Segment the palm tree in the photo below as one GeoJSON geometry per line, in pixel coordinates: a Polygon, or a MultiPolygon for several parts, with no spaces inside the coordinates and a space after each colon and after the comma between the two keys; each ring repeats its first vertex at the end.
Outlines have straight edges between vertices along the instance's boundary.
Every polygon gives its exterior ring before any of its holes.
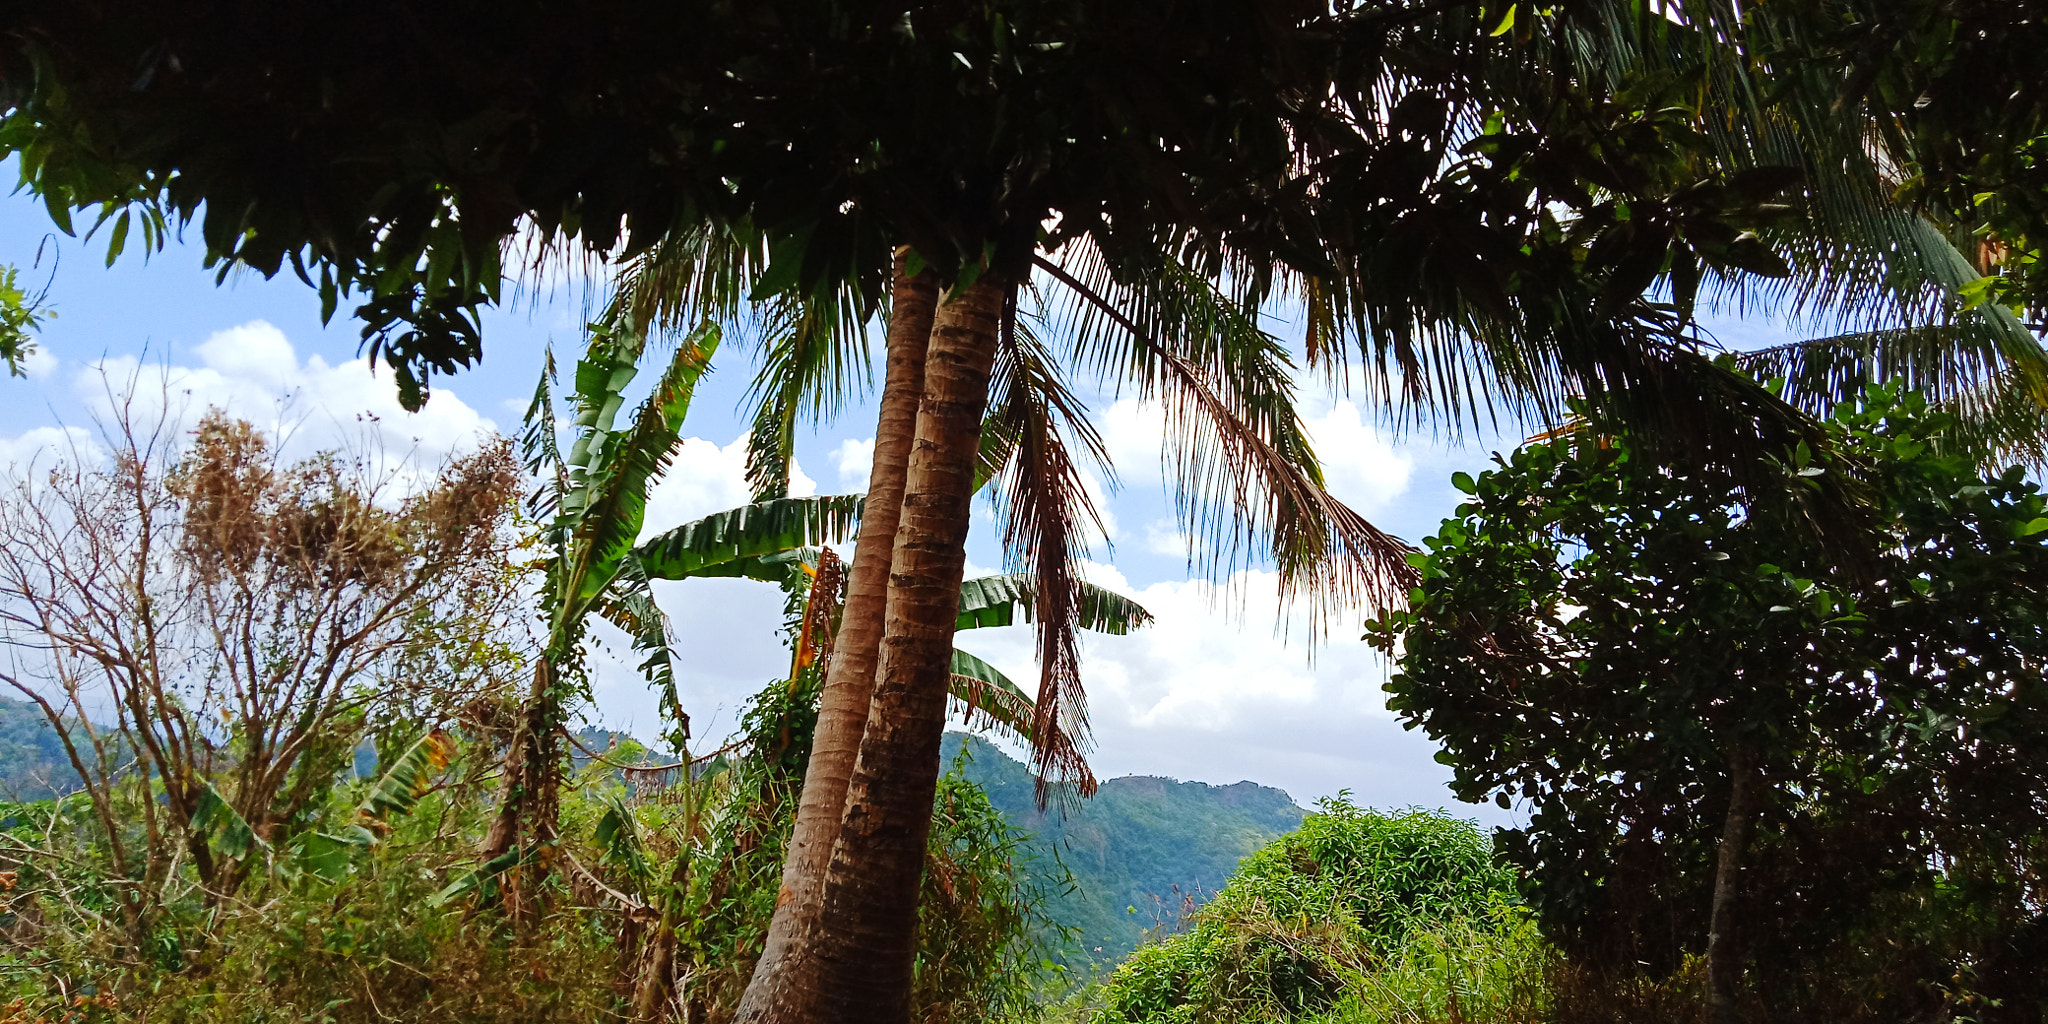
{"type": "MultiPolygon", "coordinates": [[[[651,679],[675,702],[668,624],[646,590],[646,580],[740,576],[776,583],[791,593],[803,595],[792,645],[791,686],[805,670],[823,666],[828,679],[843,654],[852,604],[840,585],[851,577],[831,549],[813,545],[853,535],[862,514],[859,496],[834,495],[808,498],[772,497],[678,526],[636,546],[615,585],[621,593],[606,607],[631,611],[610,617],[632,635],[651,679]]],[[[1001,671],[965,651],[952,651],[947,694],[968,723],[995,728],[1069,770],[1080,796],[1091,796],[1096,785],[1084,759],[1086,735],[1039,722],[1035,700],[1001,671]]],[[[955,629],[1007,626],[1031,618],[1039,606],[1029,575],[1008,574],[968,580],[960,588],[955,629]]],[[[1148,623],[1152,616],[1130,599],[1084,582],[1075,627],[1121,635],[1148,623]]],[[[668,978],[652,969],[638,976],[636,1006],[661,1006],[668,978]]],[[[805,785],[818,769],[815,736],[824,730],[815,726],[805,785]]],[[[657,946],[673,934],[671,925],[655,935],[657,946]]]]}
{"type": "MultiPolygon", "coordinates": [[[[1078,332],[1067,361],[1154,366],[1141,384],[1146,395],[1169,398],[1176,420],[1196,442],[1179,476],[1185,510],[1215,536],[1209,566],[1225,570],[1245,555],[1244,542],[1266,536],[1287,584],[1325,609],[1388,592],[1387,578],[1404,571],[1401,546],[1326,494],[1315,456],[1292,406],[1292,382],[1285,350],[1230,298],[1185,272],[1130,296],[1134,316],[1172,332],[1163,341],[1127,317],[1078,332]],[[1167,299],[1149,312],[1141,305],[1149,296],[1167,299]]],[[[1061,315],[1038,289],[998,294],[990,322],[1002,322],[989,366],[977,367],[959,394],[978,399],[960,411],[955,451],[967,457],[951,483],[966,488],[944,518],[964,532],[967,495],[993,479],[1013,560],[1028,571],[1033,618],[1040,632],[1041,676],[1031,734],[1080,736],[1085,732],[1074,630],[1092,616],[1088,587],[1077,582],[1076,566],[1089,508],[1069,436],[1106,469],[1099,441],[1062,379],[1061,361],[1035,335],[1027,321],[1051,322],[1061,315]],[[1020,316],[1019,296],[1038,299],[1036,317],[1020,316]],[[998,399],[985,418],[977,405],[993,389],[998,399]]],[[[842,718],[821,714],[809,774],[833,771],[834,749],[849,775],[866,726],[880,708],[900,718],[900,709],[866,693],[874,673],[857,626],[867,614],[868,635],[880,639],[877,618],[854,600],[865,574],[877,575],[876,587],[901,570],[878,543],[874,492],[849,580],[845,628],[836,641],[823,700],[849,709],[842,718]]],[[[783,901],[758,978],[796,978],[806,972],[778,967],[783,950],[818,946],[816,909],[803,894],[822,891],[823,865],[792,850],[783,901]]],[[[936,717],[922,707],[915,720],[933,725],[943,718],[946,680],[960,681],[949,637],[958,622],[961,585],[942,576],[926,590],[946,598],[945,620],[925,623],[928,634],[948,638],[946,657],[937,660],[936,717]]],[[[893,391],[902,367],[904,304],[891,317],[891,381],[883,400],[884,425],[916,408],[916,390],[893,391]]],[[[799,843],[813,824],[828,841],[837,833],[846,800],[809,788],[797,824],[799,843]]],[[[1073,744],[1035,744],[1040,779],[1055,780],[1086,772],[1073,744]]],[[[762,438],[764,423],[786,433],[790,418],[758,415],[749,453],[787,452],[788,441],[762,438]]],[[[771,353],[825,344],[795,332],[765,346],[771,353]]],[[[643,280],[686,277],[642,266],[621,292],[639,295],[643,280]]],[[[775,356],[771,364],[811,367],[815,379],[837,379],[816,360],[775,356]]],[[[790,390],[765,377],[759,392],[786,409],[790,390]]],[[[1078,288],[1097,303],[1112,303],[1063,271],[1054,289],[1078,288]]],[[[885,479],[893,456],[879,442],[874,479],[885,479]]],[[[936,748],[907,758],[936,775],[936,748]]],[[[904,851],[921,842],[913,822],[898,834],[904,851]]],[[[934,546],[958,560],[961,537],[934,546]]],[[[698,290],[685,315],[701,314],[704,289],[698,290]]],[[[905,800],[901,818],[928,816],[905,800]]],[[[791,315],[782,322],[810,325],[819,318],[791,315]]],[[[909,278],[899,255],[899,288],[909,278]]]]}
{"type": "Polygon", "coordinates": [[[822,909],[822,885],[839,831],[846,795],[870,711],[879,658],[896,535],[905,491],[907,465],[924,385],[927,343],[931,334],[938,289],[935,274],[910,272],[907,250],[895,252],[885,374],[868,489],[867,526],[858,540],[848,580],[843,624],[822,690],[819,717],[786,861],[776,917],[761,960],[766,978],[795,977],[782,963],[810,948],[822,909]]]}

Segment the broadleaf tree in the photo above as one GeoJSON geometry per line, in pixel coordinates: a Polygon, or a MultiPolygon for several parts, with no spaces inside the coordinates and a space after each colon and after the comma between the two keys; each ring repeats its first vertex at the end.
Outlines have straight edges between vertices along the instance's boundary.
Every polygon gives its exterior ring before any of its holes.
{"type": "Polygon", "coordinates": [[[1970,972],[1992,998],[2039,1000],[2041,851],[2048,736],[2048,502],[2019,468],[1988,477],[1942,436],[1952,421],[1914,394],[1873,386],[1825,424],[1845,459],[1824,470],[1796,450],[1785,454],[1778,493],[1738,497],[1728,476],[1648,460],[1626,435],[1585,428],[1523,447],[1477,478],[1458,476],[1469,498],[1415,557],[1422,577],[1407,608],[1377,619],[1369,636],[1397,656],[1389,707],[1440,743],[1459,798],[1522,808],[1528,824],[1503,831],[1499,847],[1525,870],[1532,906],[1567,953],[1593,963],[1670,972],[1690,953],[1705,956],[1709,1020],[1744,1020],[1746,1003],[1816,997],[1810,979],[1829,978],[1882,1019],[1904,1019],[1970,994],[1948,978],[1970,972]],[[1879,540],[1848,564],[1791,526],[1821,473],[1853,473],[1879,540]],[[1918,900],[1936,926],[1918,930],[1897,915],[1918,900]],[[1861,968],[1829,971],[1827,957],[1864,957],[1861,968]]]}

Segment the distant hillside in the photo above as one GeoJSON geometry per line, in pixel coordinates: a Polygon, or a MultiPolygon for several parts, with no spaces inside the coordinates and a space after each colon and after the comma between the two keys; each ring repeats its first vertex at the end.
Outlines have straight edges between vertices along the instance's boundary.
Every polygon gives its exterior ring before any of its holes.
{"type": "Polygon", "coordinates": [[[1136,946],[1145,930],[1177,917],[1184,895],[1203,902],[1235,871],[1239,860],[1270,840],[1299,826],[1305,814],[1284,791],[1244,781],[1222,787],[1141,775],[1106,780],[1093,800],[1075,801],[1063,816],[1058,805],[1041,814],[1035,803],[1033,778],[1024,765],[981,738],[949,731],[943,747],[948,766],[965,745],[971,761],[965,773],[1015,825],[1034,834],[1032,846],[1041,858],[1057,857],[1075,877],[1077,889],[1055,900],[1053,917],[1080,930],[1081,952],[1088,961],[1114,961],[1136,946]]]}
{"type": "Polygon", "coordinates": [[[78,789],[78,778],[57,734],[39,708],[27,701],[0,697],[0,800],[29,802],[46,799],[78,789]]]}

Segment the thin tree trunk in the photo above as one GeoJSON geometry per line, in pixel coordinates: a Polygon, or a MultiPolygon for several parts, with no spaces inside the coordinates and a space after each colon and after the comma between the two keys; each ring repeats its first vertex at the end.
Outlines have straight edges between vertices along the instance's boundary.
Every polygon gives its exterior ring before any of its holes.
{"type": "MultiPolygon", "coordinates": [[[[547,658],[537,658],[532,683],[509,745],[505,760],[506,787],[501,809],[486,836],[478,855],[486,864],[506,854],[519,844],[523,832],[540,841],[553,837],[556,780],[554,776],[555,746],[552,733],[560,723],[559,709],[554,708],[550,692],[553,675],[547,658]]],[[[520,909],[516,885],[501,886],[515,915],[520,909]]],[[[537,863],[528,884],[537,881],[544,866],[537,863]]],[[[509,873],[516,878],[525,873],[516,866],[509,873]]]]}
{"type": "Polygon", "coordinates": [[[1708,978],[1706,1014],[1707,1024],[1739,1024],[1738,995],[1742,971],[1734,940],[1735,905],[1745,851],[1753,823],[1755,799],[1754,771],[1745,748],[1737,743],[1729,754],[1730,799],[1719,846],[1705,962],[1708,978]]]}
{"type": "Polygon", "coordinates": [[[873,698],[825,888],[818,956],[825,964],[822,1020],[907,1023],[911,1010],[917,905],[938,775],[952,652],[982,417],[985,409],[1005,290],[987,275],[938,311],[927,356],[925,383],[893,554],[884,636],[873,698]]]}
{"type": "Polygon", "coordinates": [[[931,274],[908,275],[906,265],[907,250],[898,250],[887,344],[887,365],[870,477],[841,620],[821,691],[820,709],[780,890],[764,950],[737,1013],[736,1022],[811,1020],[821,986],[811,952],[819,923],[823,885],[868,716],[884,625],[891,564],[908,461],[923,391],[926,350],[932,331],[938,289],[931,274]]]}

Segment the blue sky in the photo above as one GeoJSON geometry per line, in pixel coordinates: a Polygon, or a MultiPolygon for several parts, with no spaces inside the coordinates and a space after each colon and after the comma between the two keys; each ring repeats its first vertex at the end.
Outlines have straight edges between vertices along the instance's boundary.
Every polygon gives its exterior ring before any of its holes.
{"type": "MultiPolygon", "coordinates": [[[[189,416],[213,403],[267,428],[284,429],[304,451],[372,438],[386,449],[431,461],[475,442],[482,430],[515,433],[548,345],[573,353],[590,294],[579,282],[525,289],[486,316],[483,366],[437,382],[434,397],[419,416],[398,409],[388,375],[374,376],[357,353],[358,325],[343,312],[323,328],[316,293],[288,274],[271,281],[240,271],[217,287],[197,245],[174,244],[145,261],[134,249],[106,269],[103,245],[57,234],[37,200],[20,194],[0,201],[0,263],[14,263],[32,292],[47,283],[56,318],[43,330],[29,378],[0,381],[0,462],[47,458],[65,430],[89,432],[111,381],[164,373],[189,416]]],[[[1101,427],[1122,484],[1102,494],[1110,535],[1095,553],[1094,577],[1139,599],[1159,617],[1149,631],[1090,640],[1084,664],[1098,747],[1092,760],[1099,775],[1155,774],[1222,784],[1247,779],[1285,789],[1303,804],[1347,788],[1368,805],[1451,804],[1431,743],[1401,729],[1383,706],[1384,663],[1357,640],[1357,619],[1342,623],[1311,651],[1301,620],[1281,616],[1271,575],[1251,569],[1223,583],[1190,578],[1157,464],[1162,428],[1156,409],[1077,380],[1101,427]]],[[[1366,403],[1307,384],[1303,407],[1335,492],[1381,527],[1413,541],[1428,534],[1458,503],[1448,478],[1488,463],[1489,438],[1458,444],[1426,435],[1390,435],[1366,403]]],[[[781,597],[771,588],[741,580],[662,584],[657,594],[677,625],[679,671],[700,742],[726,732],[745,698],[787,668],[776,635],[781,597]]],[[[684,432],[692,437],[651,503],[649,529],[661,529],[744,501],[742,402],[752,367],[745,347],[727,345],[695,402],[684,432]]],[[[863,400],[801,439],[798,493],[858,490],[864,481],[874,410],[863,400]]],[[[624,659],[599,654],[591,720],[647,735],[655,730],[654,703],[624,659]]],[[[1034,678],[1029,633],[1010,628],[962,634],[959,643],[1022,681],[1034,678]]],[[[1001,568],[985,509],[970,541],[970,571],[1001,568]]],[[[1777,336],[1767,325],[1717,324],[1724,341],[1748,345],[1777,336]]],[[[1503,821],[1493,809],[1452,805],[1460,815],[1503,821]]]]}

